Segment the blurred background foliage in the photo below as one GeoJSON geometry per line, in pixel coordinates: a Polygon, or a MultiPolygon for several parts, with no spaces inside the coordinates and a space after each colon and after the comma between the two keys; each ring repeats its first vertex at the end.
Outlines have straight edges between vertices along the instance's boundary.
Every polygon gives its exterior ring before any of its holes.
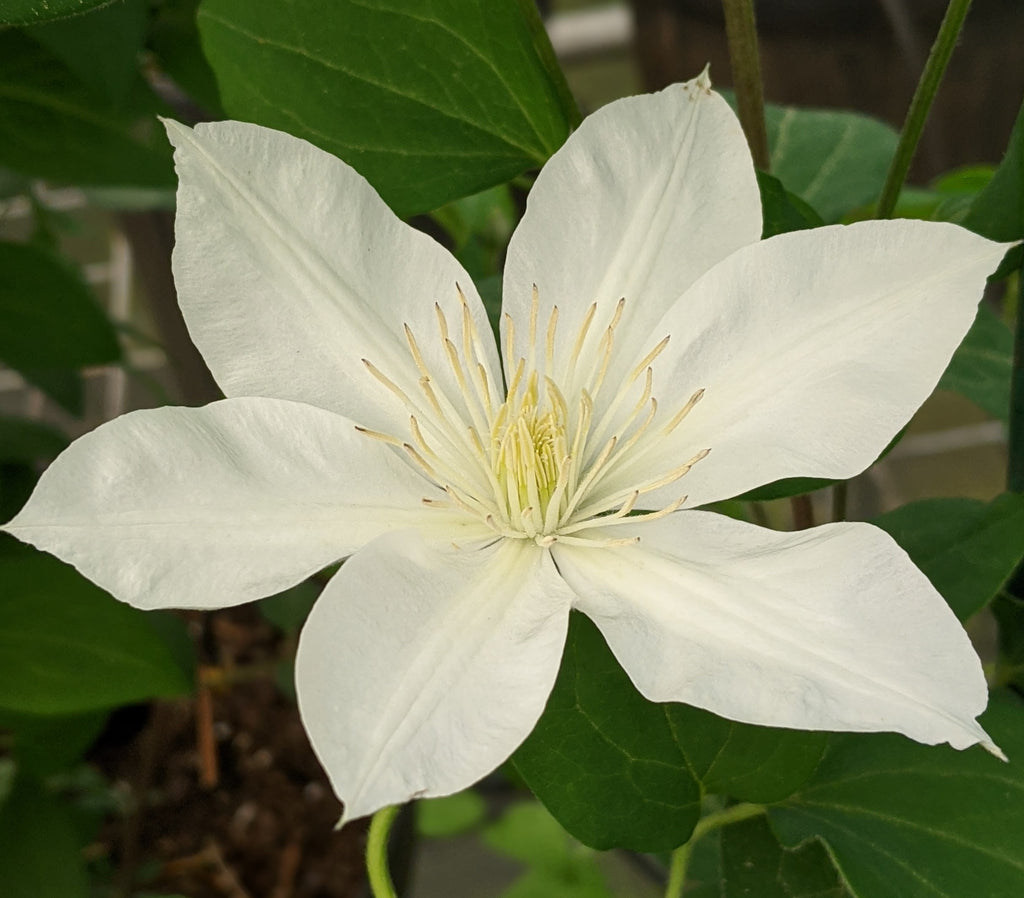
{"type": "MultiPolygon", "coordinates": [[[[446,0],[0,0],[0,520],[14,515],[47,463],[74,437],[123,411],[170,402],[199,405],[220,396],[177,314],[170,265],[175,177],[159,116],[196,121],[233,117],[287,130],[335,153],[361,171],[400,215],[447,244],[479,284],[493,322],[498,318],[504,250],[535,172],[585,114],[609,99],[691,77],[709,62],[716,82],[727,86],[729,67],[719,5],[711,0],[636,0],[624,3],[446,0]]],[[[933,398],[881,462],[849,485],[849,516],[875,520],[899,541],[969,626],[1000,688],[985,723],[1017,762],[997,771],[986,757],[931,750],[885,736],[823,736],[744,727],[683,706],[655,707],[636,694],[588,623],[574,622],[559,684],[537,730],[506,769],[476,792],[421,804],[395,841],[396,869],[412,895],[592,896],[661,894],[667,851],[687,838],[703,812],[721,812],[734,799],[773,803],[768,816],[709,833],[694,848],[690,896],[985,896],[1015,898],[1024,876],[1024,750],[1018,694],[1024,686],[1024,588],[1013,574],[1024,555],[1024,496],[1004,491],[1013,346],[1022,254],[1010,254],[933,398]],[[671,773],[643,780],[659,764],[671,773]]],[[[115,601],[61,562],[2,536],[0,547],[0,885],[9,898],[104,896],[344,896],[362,890],[361,828],[330,832],[338,808],[298,726],[291,675],[296,635],[326,575],[249,608],[212,614],[142,614],[115,601]]],[[[871,216],[894,150],[899,126],[945,3],[934,0],[759,2],[772,173],[760,173],[766,235],[871,216]]],[[[1024,8],[1015,0],[976,0],[896,215],[954,221],[997,240],[1024,239],[1024,8]]],[[[781,528],[829,519],[828,483],[788,480],[721,507],[721,511],[781,528]],[[792,517],[793,495],[808,496],[802,521],[792,517]]]]}

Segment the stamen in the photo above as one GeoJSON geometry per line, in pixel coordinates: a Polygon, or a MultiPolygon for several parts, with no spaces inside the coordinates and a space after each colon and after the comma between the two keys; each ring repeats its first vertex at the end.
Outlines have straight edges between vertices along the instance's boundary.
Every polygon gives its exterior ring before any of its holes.
{"type": "Polygon", "coordinates": [[[402,447],[427,474],[432,479],[436,482],[438,478],[436,472],[432,467],[412,445],[408,443],[403,443],[402,447]]]}
{"type": "Polygon", "coordinates": [[[528,336],[529,342],[529,362],[531,370],[536,370],[536,365],[535,351],[536,345],[536,338],[539,310],[539,291],[537,285],[533,283],[532,290],[531,305],[528,336]]]}
{"type": "Polygon", "coordinates": [[[705,393],[705,388],[699,388],[690,398],[687,402],[662,430],[663,435],[669,435],[683,420],[703,397],[705,393]]]}
{"type": "Polygon", "coordinates": [[[422,377],[429,377],[429,371],[410,326],[406,322],[403,326],[410,352],[419,371],[422,377]]]}
{"type": "Polygon", "coordinates": [[[553,364],[555,340],[555,336],[559,313],[557,305],[552,307],[546,336],[545,371],[549,376],[553,369],[553,364]]]}
{"type": "Polygon", "coordinates": [[[369,437],[391,445],[400,447],[403,445],[401,441],[392,436],[357,425],[355,425],[355,430],[369,437]]]}
{"type": "Polygon", "coordinates": [[[640,537],[617,538],[607,539],[592,539],[573,536],[563,536],[556,533],[555,538],[556,542],[590,548],[606,548],[635,545],[640,542],[640,537]]]}
{"type": "Polygon", "coordinates": [[[360,360],[373,376],[386,387],[404,403],[408,406],[414,406],[414,404],[407,394],[396,384],[386,376],[368,360],[364,358],[360,360]]]}
{"type": "Polygon", "coordinates": [[[644,358],[634,369],[629,378],[630,382],[634,381],[644,369],[649,367],[654,360],[662,353],[669,343],[671,335],[666,335],[644,358]]]}
{"type": "Polygon", "coordinates": [[[589,307],[581,326],[571,352],[569,364],[574,369],[582,351],[583,344],[595,316],[597,309],[597,303],[595,302],[589,307]]]}
{"type": "MultiPolygon", "coordinates": [[[[622,524],[625,514],[621,510],[615,514],[583,520],[571,525],[559,529],[559,538],[564,534],[570,534],[589,529],[593,529],[622,524]]],[[[667,516],[678,510],[685,502],[688,496],[683,496],[661,509],[637,514],[628,519],[630,524],[638,522],[656,520],[667,516]]],[[[635,491],[633,495],[639,495],[635,491]]]]}

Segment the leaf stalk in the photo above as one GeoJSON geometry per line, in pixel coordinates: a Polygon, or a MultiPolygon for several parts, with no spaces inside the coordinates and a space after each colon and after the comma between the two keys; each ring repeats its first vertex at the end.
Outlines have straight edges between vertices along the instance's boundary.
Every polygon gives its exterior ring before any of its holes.
{"type": "Polygon", "coordinates": [[[730,62],[740,122],[746,136],[755,167],[765,172],[770,171],[770,160],[765,119],[763,89],[754,6],[754,0],[722,0],[730,62]]]}
{"type": "Polygon", "coordinates": [[[368,833],[366,851],[366,865],[369,885],[374,898],[397,898],[389,870],[387,849],[390,832],[401,806],[394,805],[383,808],[375,813],[372,817],[368,833]]]}
{"type": "Polygon", "coordinates": [[[971,0],[950,0],[911,102],[877,207],[876,217],[883,220],[891,217],[917,148],[937,92],[946,70],[971,4],[971,0]]]}
{"type": "Polygon", "coordinates": [[[690,858],[694,845],[708,833],[725,826],[744,821],[766,813],[766,806],[749,803],[740,803],[707,815],[699,820],[689,840],[675,850],[672,854],[669,872],[669,878],[665,893],[665,898],[682,898],[690,858]]]}

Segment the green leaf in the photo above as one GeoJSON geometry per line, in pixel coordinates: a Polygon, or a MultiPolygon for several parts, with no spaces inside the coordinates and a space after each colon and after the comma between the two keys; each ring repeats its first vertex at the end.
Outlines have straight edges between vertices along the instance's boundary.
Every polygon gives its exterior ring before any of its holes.
{"type": "Polygon", "coordinates": [[[37,776],[48,776],[67,768],[80,759],[102,730],[107,720],[107,711],[95,711],[63,716],[43,715],[14,712],[0,708],[0,729],[10,731],[13,735],[13,754],[19,766],[37,776]]]}
{"type": "Polygon", "coordinates": [[[10,794],[0,807],[0,881],[3,885],[3,898],[87,898],[89,891],[78,837],[70,809],[48,793],[35,781],[19,774],[10,794]]]}
{"type": "Polygon", "coordinates": [[[233,117],[284,130],[311,141],[360,170],[398,214],[406,217],[505,181],[544,162],[564,141],[576,117],[558,73],[552,66],[549,47],[534,4],[510,0],[348,0],[325,4],[319,0],[256,4],[245,0],[202,0],[198,19],[204,47],[218,80],[224,106],[233,117]]]}
{"type": "Polygon", "coordinates": [[[752,726],[725,719],[701,709],[677,703],[663,706],[675,740],[681,749],[691,770],[706,791],[756,803],[768,803],[781,800],[797,789],[813,773],[825,750],[828,737],[826,733],[752,726]]]}
{"type": "Polygon", "coordinates": [[[192,684],[167,646],[141,612],[119,602],[53,557],[26,549],[0,557],[0,581],[5,585],[0,597],[0,708],[38,714],[69,714],[97,710],[144,699],[188,694],[192,684]]]}
{"type": "Polygon", "coordinates": [[[1015,687],[1019,692],[1024,693],[1024,600],[1013,594],[1013,581],[1011,581],[1011,588],[997,596],[990,607],[999,627],[999,658],[996,673],[996,682],[1015,687]]]}
{"type": "Polygon", "coordinates": [[[92,88],[98,95],[116,104],[126,97],[137,77],[139,58],[145,38],[149,11],[147,0],[119,0],[111,5],[92,9],[88,14],[46,23],[27,29],[26,33],[55,55],[85,84],[92,88]]]}
{"type": "Polygon", "coordinates": [[[986,304],[982,303],[973,324],[953,356],[937,386],[963,395],[995,418],[1007,422],[1009,418],[1010,393],[1013,353],[1013,336],[1011,330],[986,304]]]}
{"type": "Polygon", "coordinates": [[[762,239],[767,239],[778,234],[821,226],[823,222],[820,216],[807,203],[788,191],[778,179],[762,171],[756,173],[761,196],[763,219],[762,239]]]}
{"type": "Polygon", "coordinates": [[[111,4],[115,0],[0,0],[0,25],[27,25],[72,16],[76,16],[111,4]]]}
{"type": "Polygon", "coordinates": [[[1000,165],[974,201],[964,221],[965,226],[991,239],[1001,241],[1012,241],[1024,238],[1024,105],[1022,105],[1011,134],[1007,151],[1000,165]]]}
{"type": "Polygon", "coordinates": [[[264,618],[284,633],[294,634],[299,632],[322,590],[322,586],[308,579],[282,592],[261,600],[256,604],[264,618]]]}
{"type": "Polygon", "coordinates": [[[529,787],[567,831],[586,844],[599,849],[618,847],[644,851],[669,850],[687,840],[700,815],[701,791],[671,733],[662,707],[642,699],[612,657],[593,623],[574,612],[559,675],[544,712],[532,733],[513,756],[514,765],[529,787]]]}
{"type": "Polygon", "coordinates": [[[896,735],[836,735],[814,777],[794,797],[768,810],[775,829],[787,846],[815,837],[824,838],[842,875],[858,898],[960,898],[983,895],[987,898],[1018,898],[1024,873],[1024,706],[1013,694],[994,694],[982,723],[1012,760],[1004,764],[977,747],[961,753],[946,747],[926,747],[896,735]]]}
{"type": "Polygon", "coordinates": [[[857,113],[817,110],[769,105],[765,111],[771,154],[772,172],[787,188],[812,206],[826,222],[836,222],[853,209],[875,200],[881,191],[898,139],[897,133],[885,123],[857,113]]]}
{"type": "Polygon", "coordinates": [[[1024,556],[1024,494],[1006,493],[989,502],[965,498],[941,498],[916,501],[875,518],[873,523],[885,530],[897,541],[943,596],[961,620],[965,620],[988,604],[1000,590],[1024,556]]]}
{"type": "Polygon", "coordinates": [[[167,187],[174,184],[171,149],[155,116],[166,111],[138,75],[124,100],[116,106],[103,101],[59,59],[19,30],[0,30],[0,57],[4,62],[0,79],[0,164],[27,175],[62,182],[86,185],[167,187]]]}
{"type": "Polygon", "coordinates": [[[196,18],[200,0],[169,0],[161,5],[151,29],[149,44],[157,63],[189,96],[214,118],[227,118],[222,110],[216,77],[207,60],[202,48],[196,18]]]}
{"type": "Polygon", "coordinates": [[[721,833],[721,875],[720,898],[848,898],[849,894],[845,888],[823,845],[814,840],[793,851],[781,845],[764,818],[757,818],[724,827],[721,833]]]}
{"type": "Polygon", "coordinates": [[[739,501],[744,502],[755,501],[769,501],[813,492],[836,484],[838,481],[820,478],[802,478],[798,477],[779,480],[754,489],[735,498],[739,501]]]}
{"type": "Polygon", "coordinates": [[[488,846],[527,865],[529,872],[500,894],[500,898],[549,898],[556,895],[560,898],[612,898],[592,852],[581,851],[579,847],[541,805],[535,802],[521,802],[510,807],[499,820],[484,831],[484,841],[488,846]]]}
{"type": "Polygon", "coordinates": [[[571,834],[594,848],[624,847],[646,852],[672,849],[688,838],[698,818],[703,791],[721,791],[750,801],[777,800],[798,787],[812,772],[825,746],[823,734],[763,728],[727,721],[705,711],[676,704],[655,704],[641,697],[617,663],[596,627],[582,615],[573,614],[561,669],[545,711],[535,729],[513,757],[514,766],[538,798],[571,834]]]}
{"type": "Polygon", "coordinates": [[[460,834],[474,828],[484,820],[487,810],[486,802],[480,795],[470,789],[452,795],[420,801],[416,805],[416,819],[417,829],[423,837],[447,837],[460,834]]]}
{"type": "MultiPolygon", "coordinates": [[[[1008,148],[1004,158],[989,182],[975,199],[962,222],[964,226],[990,239],[1001,241],[1012,241],[1024,238],[1024,105],[1023,103],[1010,136],[1008,148]]],[[[1001,278],[1020,267],[1024,261],[1024,248],[1018,246],[1010,251],[993,278],[1001,278]]]]}
{"type": "Polygon", "coordinates": [[[65,435],[51,426],[39,421],[0,414],[0,463],[29,461],[53,458],[68,446],[69,440],[65,435]]]}
{"type": "Polygon", "coordinates": [[[0,242],[0,359],[74,412],[81,401],[80,388],[70,371],[87,365],[110,363],[120,359],[120,347],[113,327],[96,302],[80,274],[61,257],[48,251],[28,245],[0,242]]]}

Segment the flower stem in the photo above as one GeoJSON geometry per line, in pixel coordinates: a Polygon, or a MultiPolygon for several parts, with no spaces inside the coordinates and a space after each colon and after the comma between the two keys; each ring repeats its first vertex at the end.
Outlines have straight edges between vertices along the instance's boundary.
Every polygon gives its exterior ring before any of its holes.
{"type": "Polygon", "coordinates": [[[944,75],[972,0],[950,0],[910,105],[878,205],[876,215],[880,219],[889,218],[895,208],[899,194],[914,156],[938,88],[944,75]]]}
{"type": "Polygon", "coordinates": [[[694,845],[708,833],[728,825],[746,820],[765,813],[767,809],[762,805],[747,803],[740,803],[708,815],[699,820],[689,840],[672,853],[668,882],[665,893],[665,898],[681,898],[685,884],[688,865],[694,845]]]}
{"type": "Polygon", "coordinates": [[[369,829],[366,850],[366,862],[369,885],[374,898],[397,898],[388,867],[387,848],[390,831],[401,806],[396,805],[383,808],[374,814],[369,829]]]}
{"type": "Polygon", "coordinates": [[[729,54],[738,110],[738,115],[749,145],[755,166],[765,172],[770,170],[770,160],[765,121],[763,92],[754,6],[754,0],[722,0],[729,54]]]}
{"type": "Polygon", "coordinates": [[[1016,314],[1015,343],[1011,377],[1011,390],[1008,443],[1008,467],[1007,486],[1010,491],[1024,494],[1024,267],[1018,273],[1018,298],[1016,314]]]}

